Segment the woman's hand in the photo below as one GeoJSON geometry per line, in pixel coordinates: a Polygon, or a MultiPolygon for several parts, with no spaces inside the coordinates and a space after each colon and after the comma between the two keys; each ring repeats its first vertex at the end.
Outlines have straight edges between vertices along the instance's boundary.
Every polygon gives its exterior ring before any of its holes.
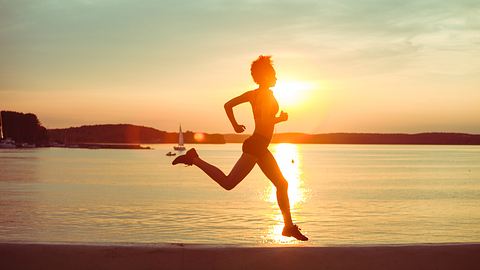
{"type": "Polygon", "coordinates": [[[246,129],[244,125],[240,125],[238,124],[234,126],[234,129],[236,133],[241,133],[246,129]]]}
{"type": "Polygon", "coordinates": [[[288,113],[287,113],[283,111],[281,111],[279,117],[276,118],[278,119],[277,122],[281,122],[289,120],[288,119],[288,113]]]}

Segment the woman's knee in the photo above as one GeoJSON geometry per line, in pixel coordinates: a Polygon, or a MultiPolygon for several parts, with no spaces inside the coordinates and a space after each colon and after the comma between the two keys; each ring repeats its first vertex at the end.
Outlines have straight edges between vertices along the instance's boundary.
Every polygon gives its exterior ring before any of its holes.
{"type": "Polygon", "coordinates": [[[281,180],[277,182],[275,186],[276,186],[278,192],[279,191],[288,191],[288,181],[287,183],[286,179],[282,178],[281,180]]]}
{"type": "Polygon", "coordinates": [[[226,180],[222,186],[224,189],[228,191],[233,189],[239,182],[236,178],[231,176],[227,176],[225,180],[226,180]]]}
{"type": "Polygon", "coordinates": [[[223,188],[228,191],[232,190],[236,185],[229,183],[225,183],[227,184],[223,185],[223,188]]]}

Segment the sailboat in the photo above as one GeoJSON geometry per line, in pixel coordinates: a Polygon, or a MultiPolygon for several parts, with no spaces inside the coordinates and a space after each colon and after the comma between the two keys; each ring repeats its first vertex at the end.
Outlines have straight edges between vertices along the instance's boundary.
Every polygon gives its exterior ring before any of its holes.
{"type": "Polygon", "coordinates": [[[180,124],[179,131],[179,141],[177,146],[174,146],[174,150],[181,151],[187,150],[186,149],[184,145],[184,141],[182,129],[180,124]]]}

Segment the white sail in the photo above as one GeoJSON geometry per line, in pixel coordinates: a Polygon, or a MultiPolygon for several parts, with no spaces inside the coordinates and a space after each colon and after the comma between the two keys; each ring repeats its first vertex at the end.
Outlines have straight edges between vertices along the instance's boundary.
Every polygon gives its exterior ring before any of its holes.
{"type": "Polygon", "coordinates": [[[183,132],[182,131],[181,125],[180,124],[179,133],[179,141],[178,145],[181,146],[185,145],[184,144],[183,132]]]}
{"type": "Polygon", "coordinates": [[[184,145],[184,139],[182,130],[181,125],[179,126],[178,145],[174,146],[174,150],[181,151],[187,150],[186,149],[184,145]]]}
{"type": "Polygon", "coordinates": [[[3,140],[3,123],[1,113],[0,111],[0,140],[3,140]]]}

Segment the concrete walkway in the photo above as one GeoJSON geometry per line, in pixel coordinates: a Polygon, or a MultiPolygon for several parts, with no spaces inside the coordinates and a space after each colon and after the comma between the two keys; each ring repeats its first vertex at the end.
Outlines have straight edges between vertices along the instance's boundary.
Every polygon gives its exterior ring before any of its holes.
{"type": "Polygon", "coordinates": [[[331,270],[340,269],[382,269],[389,270],[400,269],[404,270],[409,269],[480,269],[480,244],[413,245],[383,246],[313,247],[245,247],[223,246],[185,245],[128,245],[44,244],[0,243],[0,269],[122,269],[231,269],[262,270],[273,269],[277,270],[288,269],[327,269],[331,270]]]}

